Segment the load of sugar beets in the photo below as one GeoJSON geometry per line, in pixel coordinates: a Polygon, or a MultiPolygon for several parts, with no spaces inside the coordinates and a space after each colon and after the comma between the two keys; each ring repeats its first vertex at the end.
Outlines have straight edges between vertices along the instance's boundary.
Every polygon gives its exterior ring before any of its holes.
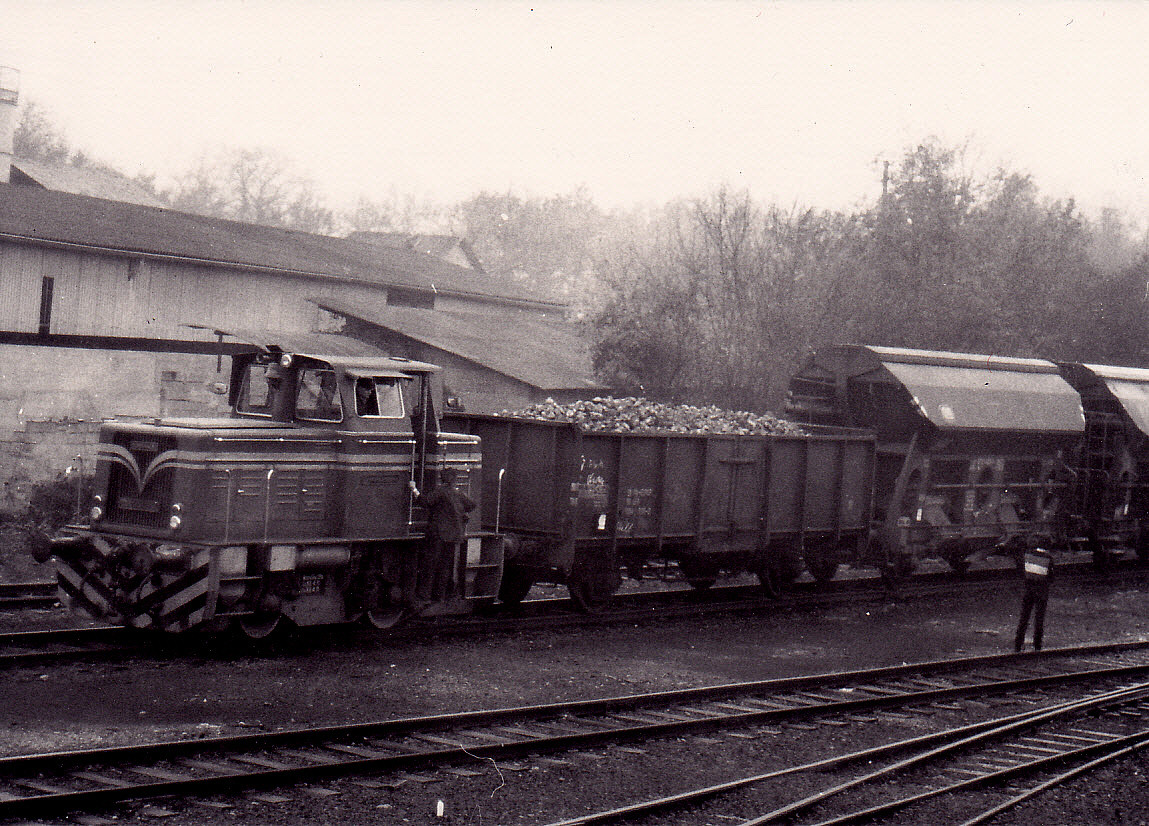
{"type": "Polygon", "coordinates": [[[515,411],[503,411],[503,415],[537,420],[574,423],[586,432],[659,434],[666,433],[704,435],[720,434],[743,435],[801,435],[805,432],[799,425],[772,415],[722,409],[716,406],[697,407],[692,405],[659,403],[640,397],[598,397],[561,405],[552,399],[515,411]]]}

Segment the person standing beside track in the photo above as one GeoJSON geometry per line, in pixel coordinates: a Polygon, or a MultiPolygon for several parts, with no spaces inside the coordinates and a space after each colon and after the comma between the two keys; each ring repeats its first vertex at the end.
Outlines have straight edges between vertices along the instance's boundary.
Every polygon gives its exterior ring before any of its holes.
{"type": "Polygon", "coordinates": [[[413,479],[408,484],[415,498],[415,504],[426,508],[428,512],[426,539],[416,575],[416,597],[422,604],[421,609],[433,603],[441,603],[447,599],[455,572],[460,544],[465,539],[465,528],[469,513],[475,509],[476,503],[469,497],[454,487],[458,472],[451,468],[445,468],[440,475],[439,483],[428,495],[421,494],[413,479]]]}
{"type": "Polygon", "coordinates": [[[1033,643],[1034,651],[1040,651],[1042,647],[1045,615],[1048,601],[1050,579],[1052,575],[1053,565],[1053,555],[1043,545],[1049,545],[1048,537],[1035,537],[1029,542],[1024,555],[1024,590],[1020,617],[1014,641],[1015,651],[1019,652],[1023,649],[1031,612],[1034,618],[1033,643]]]}

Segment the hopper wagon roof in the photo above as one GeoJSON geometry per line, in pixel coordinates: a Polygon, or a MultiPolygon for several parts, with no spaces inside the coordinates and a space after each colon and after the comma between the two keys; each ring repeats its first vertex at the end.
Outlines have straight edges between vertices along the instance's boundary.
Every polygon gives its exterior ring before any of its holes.
{"type": "Polygon", "coordinates": [[[1089,364],[1062,364],[1063,368],[1072,381],[1079,383],[1084,372],[1094,382],[1102,384],[1118,402],[1135,425],[1142,433],[1149,434],[1149,369],[1089,364]]]}
{"type": "Polygon", "coordinates": [[[814,364],[843,378],[865,378],[876,382],[895,383],[905,388],[921,416],[943,431],[983,431],[1061,434],[1081,434],[1084,430],[1084,415],[1079,394],[1060,374],[1057,365],[1046,360],[859,345],[843,345],[815,355],[814,364]]]}

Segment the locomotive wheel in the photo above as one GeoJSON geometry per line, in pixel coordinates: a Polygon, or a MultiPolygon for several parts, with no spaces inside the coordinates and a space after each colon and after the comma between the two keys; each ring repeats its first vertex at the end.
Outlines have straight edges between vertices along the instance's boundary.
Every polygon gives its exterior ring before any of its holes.
{"type": "Polygon", "coordinates": [[[379,630],[386,630],[392,628],[398,624],[406,617],[408,612],[404,606],[393,605],[382,608],[364,611],[364,619],[369,626],[379,630]]]}
{"type": "Polygon", "coordinates": [[[525,569],[513,566],[509,566],[504,570],[498,596],[500,601],[509,604],[519,604],[528,594],[534,583],[534,576],[525,569]]]}
{"type": "Polygon", "coordinates": [[[277,612],[270,612],[266,613],[260,613],[238,618],[238,625],[243,634],[248,638],[254,640],[263,640],[269,638],[281,625],[286,624],[281,613],[277,612]]]}

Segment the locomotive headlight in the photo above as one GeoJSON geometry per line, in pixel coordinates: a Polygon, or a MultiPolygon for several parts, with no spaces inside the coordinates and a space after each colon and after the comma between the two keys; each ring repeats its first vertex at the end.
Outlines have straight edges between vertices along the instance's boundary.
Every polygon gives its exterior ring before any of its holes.
{"type": "Polygon", "coordinates": [[[286,369],[290,368],[293,363],[293,356],[290,354],[284,354],[280,359],[280,366],[286,369]]]}
{"type": "Polygon", "coordinates": [[[93,503],[89,513],[90,517],[93,522],[98,521],[104,517],[103,497],[99,495],[96,495],[91,498],[93,503]]]}
{"type": "Polygon", "coordinates": [[[182,504],[176,503],[171,506],[171,515],[169,518],[169,528],[174,531],[179,529],[182,524],[182,516],[181,518],[182,504]]]}

